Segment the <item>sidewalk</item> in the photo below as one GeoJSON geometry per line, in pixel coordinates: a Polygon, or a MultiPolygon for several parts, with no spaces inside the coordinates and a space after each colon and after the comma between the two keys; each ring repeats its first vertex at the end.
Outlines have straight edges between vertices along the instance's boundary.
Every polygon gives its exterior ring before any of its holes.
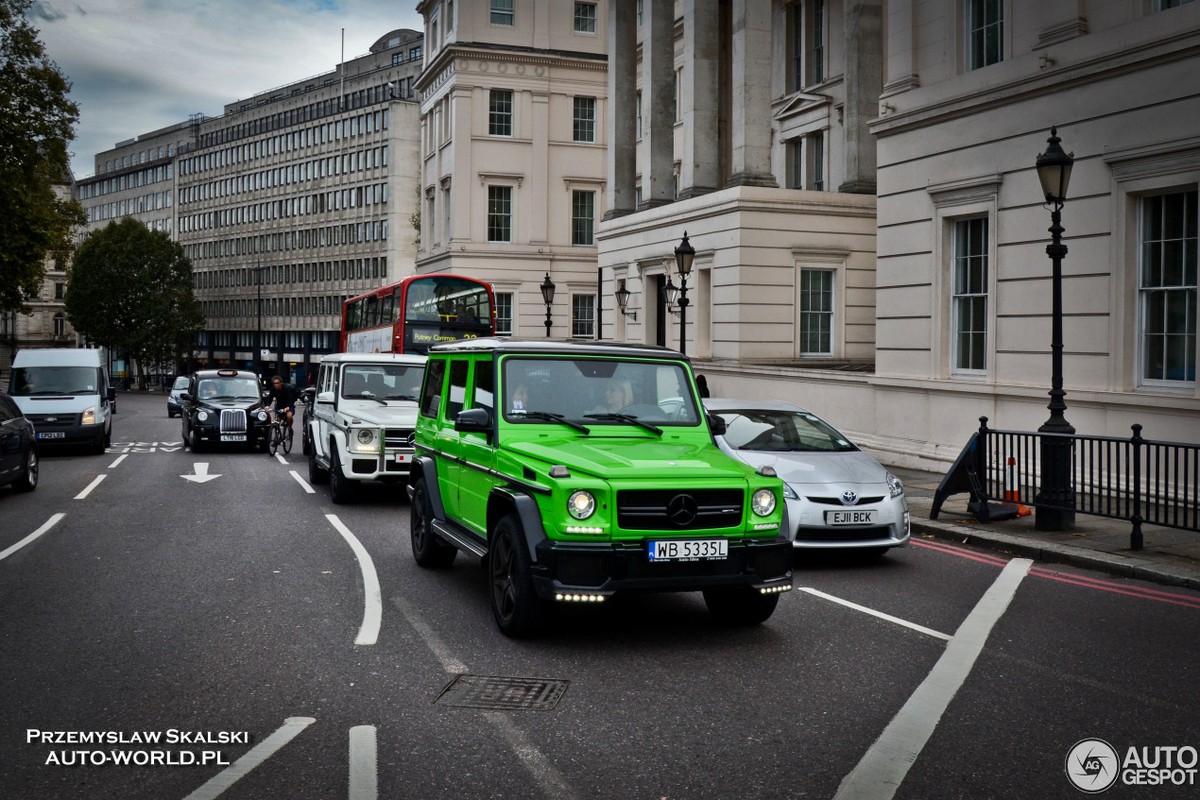
{"type": "Polygon", "coordinates": [[[967,510],[968,494],[953,495],[945,501],[937,520],[928,519],[934,494],[943,476],[939,474],[889,467],[904,483],[911,515],[913,537],[927,536],[985,547],[1040,561],[1064,564],[1125,577],[1200,590],[1200,533],[1148,525],[1143,526],[1143,550],[1135,552],[1130,549],[1131,522],[1077,513],[1073,530],[1064,532],[1046,532],[1035,530],[1036,514],[998,522],[980,523],[967,510]]]}

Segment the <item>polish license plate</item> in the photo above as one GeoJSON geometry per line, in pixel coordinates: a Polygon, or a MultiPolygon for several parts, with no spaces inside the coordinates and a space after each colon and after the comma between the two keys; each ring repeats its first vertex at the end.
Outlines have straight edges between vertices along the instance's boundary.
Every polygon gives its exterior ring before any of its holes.
{"type": "Polygon", "coordinates": [[[51,431],[47,432],[38,432],[35,436],[39,439],[60,439],[65,438],[65,433],[61,431],[51,431]]]}
{"type": "Polygon", "coordinates": [[[247,437],[243,434],[220,434],[220,442],[245,442],[247,437]]]}
{"type": "Polygon", "coordinates": [[[722,560],[727,558],[728,541],[724,539],[713,539],[711,540],[680,540],[650,541],[648,545],[648,556],[650,561],[685,561],[722,560]]]}
{"type": "Polygon", "coordinates": [[[870,525],[875,523],[875,510],[831,510],[825,512],[825,524],[838,526],[845,525],[870,525]]]}

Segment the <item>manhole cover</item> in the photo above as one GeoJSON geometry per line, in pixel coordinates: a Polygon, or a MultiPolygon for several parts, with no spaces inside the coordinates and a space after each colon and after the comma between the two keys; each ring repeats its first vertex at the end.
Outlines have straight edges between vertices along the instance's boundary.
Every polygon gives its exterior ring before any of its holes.
{"type": "Polygon", "coordinates": [[[521,678],[488,676],[458,675],[441,693],[434,702],[452,706],[488,709],[545,711],[553,710],[567,688],[568,681],[533,678],[521,678]]]}

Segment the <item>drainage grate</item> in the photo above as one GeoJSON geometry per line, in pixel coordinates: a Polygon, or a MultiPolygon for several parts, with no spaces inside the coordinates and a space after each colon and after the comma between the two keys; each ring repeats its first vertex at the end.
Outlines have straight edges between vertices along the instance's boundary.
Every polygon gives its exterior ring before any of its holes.
{"type": "Polygon", "coordinates": [[[568,686],[568,681],[533,678],[521,678],[468,675],[464,674],[456,677],[439,695],[434,702],[457,707],[508,710],[521,710],[544,711],[553,710],[568,686]]]}

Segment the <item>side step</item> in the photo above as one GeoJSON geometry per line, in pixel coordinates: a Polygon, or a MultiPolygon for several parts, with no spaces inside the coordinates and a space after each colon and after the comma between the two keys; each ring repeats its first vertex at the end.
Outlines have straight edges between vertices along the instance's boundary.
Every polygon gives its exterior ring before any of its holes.
{"type": "Polygon", "coordinates": [[[434,533],[460,549],[481,558],[486,557],[487,549],[485,545],[477,536],[463,531],[457,527],[440,520],[433,520],[430,527],[434,533]]]}

